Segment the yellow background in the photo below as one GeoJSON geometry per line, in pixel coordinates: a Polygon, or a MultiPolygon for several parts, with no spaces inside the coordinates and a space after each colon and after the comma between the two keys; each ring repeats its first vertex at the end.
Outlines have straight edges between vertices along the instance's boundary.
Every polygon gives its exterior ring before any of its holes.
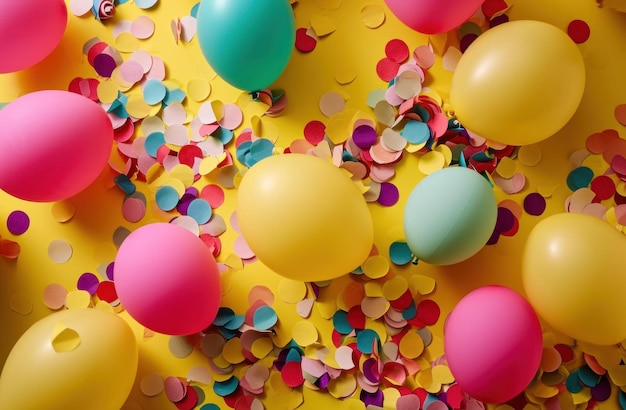
{"type": "MultiPolygon", "coordinates": [[[[67,224],[56,223],[51,215],[52,204],[22,202],[0,192],[0,237],[19,242],[23,251],[17,260],[0,259],[0,363],[4,361],[14,343],[33,322],[50,313],[41,300],[44,287],[53,282],[62,283],[69,291],[75,290],[77,278],[84,272],[94,272],[101,262],[93,253],[113,259],[115,255],[111,237],[119,225],[132,230],[143,224],[164,218],[162,213],[153,211],[154,203],[149,204],[149,214],[138,224],[127,223],[121,216],[123,193],[112,185],[113,172],[106,170],[95,184],[69,201],[76,207],[76,216],[67,224]],[[74,256],[65,264],[55,264],[47,256],[47,245],[56,238],[68,240],[74,248],[74,256]],[[4,224],[9,213],[18,209],[26,211],[31,219],[31,228],[22,236],[12,236],[4,224]],[[9,310],[9,300],[16,293],[33,301],[33,312],[27,316],[9,310]]],[[[263,119],[276,127],[277,145],[284,147],[294,138],[301,138],[304,125],[312,119],[325,120],[318,107],[319,96],[329,91],[340,91],[348,96],[347,106],[369,111],[366,102],[368,92],[386,86],[376,75],[375,64],[384,54],[385,43],[394,37],[404,40],[411,50],[428,42],[429,38],[404,27],[388,10],[385,23],[377,29],[366,28],[361,21],[360,10],[366,4],[384,5],[383,0],[344,0],[338,10],[321,10],[315,0],[299,0],[295,8],[296,27],[309,27],[312,14],[323,14],[332,18],[337,26],[336,31],[318,42],[316,49],[308,55],[295,51],[287,68],[273,88],[285,88],[289,99],[287,109],[280,117],[263,119]],[[334,80],[334,72],[345,64],[353,67],[358,75],[352,83],[342,86],[334,80]]],[[[591,26],[591,38],[579,47],[585,59],[587,74],[586,91],[576,115],[560,133],[539,144],[544,158],[536,167],[527,167],[517,161],[517,168],[527,176],[527,186],[521,194],[508,196],[496,187],[497,199],[511,198],[521,203],[524,196],[542,185],[557,185],[544,216],[563,211],[566,198],[570,193],[564,181],[571,167],[568,160],[570,153],[583,148],[586,136],[611,127],[624,132],[612,114],[616,105],[626,102],[624,71],[626,64],[626,15],[607,8],[599,8],[594,0],[516,0],[507,14],[512,19],[537,19],[551,23],[564,30],[572,19],[583,19],[591,26]]],[[[520,221],[520,231],[515,237],[502,237],[497,245],[487,247],[470,260],[453,266],[437,267],[422,264],[392,269],[401,274],[421,274],[436,278],[437,289],[433,297],[442,307],[442,317],[432,331],[441,337],[444,319],[459,299],[471,290],[487,284],[502,284],[522,292],[520,273],[521,254],[528,232],[541,218],[524,214],[520,221]]],[[[51,56],[36,66],[18,73],[0,75],[0,101],[7,102],[27,92],[44,89],[66,89],[73,77],[94,77],[95,73],[82,54],[82,45],[94,35],[114,45],[111,29],[117,20],[134,18],[142,12],[132,2],[118,6],[116,19],[100,23],[89,15],[79,18],[70,14],[68,27],[62,42],[51,56]]],[[[171,18],[187,16],[195,1],[163,1],[147,13],[157,24],[153,38],[141,42],[140,48],[162,57],[166,64],[167,78],[183,88],[189,80],[208,71],[197,42],[175,44],[170,28],[171,18]]],[[[196,352],[186,359],[175,359],[168,350],[168,336],[159,335],[142,341],[142,329],[123,313],[134,327],[139,338],[140,360],[136,383],[126,408],[175,408],[163,394],[153,398],[145,397],[138,388],[141,377],[156,371],[165,376],[185,376],[190,367],[205,364],[206,357],[196,352]]],[[[401,238],[402,211],[409,192],[423,176],[417,169],[417,155],[405,155],[392,182],[400,188],[400,201],[389,209],[372,203],[370,207],[375,226],[375,244],[384,252],[390,243],[401,238]]],[[[221,303],[241,314],[248,308],[247,293],[252,286],[260,284],[276,289],[280,278],[257,262],[225,276],[225,287],[230,290],[221,303]]],[[[429,72],[433,78],[432,87],[446,99],[452,73],[443,69],[439,55],[436,64],[429,72]]],[[[216,78],[211,80],[212,92],[208,99],[234,103],[241,92],[216,78]]],[[[304,409],[338,404],[331,396],[304,389],[304,409]]],[[[279,315],[281,325],[288,327],[299,319],[293,305],[286,304],[277,297],[274,306],[279,315]]],[[[328,343],[332,325],[314,309],[311,318],[319,328],[322,342],[328,343]]],[[[236,190],[226,190],[226,203],[215,212],[228,220],[234,207],[236,190]]],[[[222,236],[223,248],[219,260],[223,261],[230,254],[236,234],[230,229],[222,236]]],[[[264,400],[267,409],[279,408],[280,398],[269,391],[264,400]]],[[[220,398],[214,396],[210,386],[205,386],[207,400],[224,406],[220,398]]],[[[341,278],[330,287],[338,290],[350,278],[341,278]]],[[[151,201],[152,195],[146,186],[137,186],[151,201]]],[[[198,104],[187,101],[187,111],[193,113],[198,104]]],[[[601,408],[617,408],[617,402],[612,399],[601,408]]],[[[250,125],[248,117],[238,131],[250,125]]],[[[432,40],[439,42],[444,36],[432,40]]]]}

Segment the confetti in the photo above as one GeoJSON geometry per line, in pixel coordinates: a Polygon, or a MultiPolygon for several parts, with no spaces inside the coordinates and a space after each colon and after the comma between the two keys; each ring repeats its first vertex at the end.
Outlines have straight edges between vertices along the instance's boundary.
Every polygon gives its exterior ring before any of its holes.
{"type": "Polygon", "coordinates": [[[17,235],[21,235],[25,233],[28,229],[30,225],[30,219],[28,215],[23,211],[17,210],[10,213],[7,219],[7,227],[10,233],[17,235]]]}

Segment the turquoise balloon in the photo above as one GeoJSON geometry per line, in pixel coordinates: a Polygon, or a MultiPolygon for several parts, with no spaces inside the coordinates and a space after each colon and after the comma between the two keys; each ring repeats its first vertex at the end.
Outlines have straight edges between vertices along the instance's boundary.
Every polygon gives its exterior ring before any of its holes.
{"type": "Polygon", "coordinates": [[[419,182],[410,194],[404,210],[404,230],[408,246],[418,259],[434,265],[450,265],[466,260],[481,250],[493,233],[497,217],[497,202],[491,186],[486,179],[475,171],[462,167],[449,167],[432,173],[419,182]]]}
{"type": "Polygon", "coordinates": [[[290,59],[295,43],[295,22],[292,8],[288,0],[201,0],[197,16],[197,31],[200,47],[207,61],[221,78],[233,86],[246,91],[256,91],[268,87],[282,74],[290,59]]]}

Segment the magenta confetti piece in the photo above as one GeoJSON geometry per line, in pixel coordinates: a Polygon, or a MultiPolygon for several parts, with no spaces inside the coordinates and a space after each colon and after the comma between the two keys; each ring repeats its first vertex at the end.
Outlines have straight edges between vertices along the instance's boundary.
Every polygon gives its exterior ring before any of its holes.
{"type": "Polygon", "coordinates": [[[106,268],[106,273],[107,279],[111,280],[112,282],[114,279],[114,262],[109,263],[106,268]]]}
{"type": "Polygon", "coordinates": [[[178,203],[176,208],[178,212],[182,215],[187,215],[189,206],[191,202],[195,199],[196,199],[196,196],[189,193],[185,193],[181,198],[178,203]]]}
{"type": "Polygon", "coordinates": [[[546,203],[545,198],[538,193],[530,193],[525,197],[524,202],[524,208],[527,213],[531,215],[538,216],[542,215],[546,208],[546,203]]]}
{"type": "Polygon", "coordinates": [[[600,380],[600,381],[597,385],[591,388],[591,394],[593,399],[599,402],[605,401],[610,398],[611,394],[611,384],[609,380],[605,375],[600,380]]]}
{"type": "Polygon", "coordinates": [[[361,125],[354,129],[352,136],[353,141],[359,148],[364,149],[368,149],[377,142],[377,137],[376,130],[370,126],[366,125],[361,125]]]}
{"type": "Polygon", "coordinates": [[[7,219],[7,227],[10,232],[15,235],[20,235],[24,233],[28,230],[30,224],[30,220],[28,216],[24,211],[17,210],[10,213],[7,219]]]}
{"type": "Polygon", "coordinates": [[[98,287],[100,281],[97,276],[92,273],[87,272],[82,274],[79,278],[77,282],[77,289],[82,290],[89,292],[90,295],[94,295],[98,287]]]}
{"type": "Polygon", "coordinates": [[[382,182],[381,185],[380,194],[377,202],[384,206],[391,206],[397,203],[399,196],[399,191],[397,187],[393,184],[388,182],[382,182]]]}

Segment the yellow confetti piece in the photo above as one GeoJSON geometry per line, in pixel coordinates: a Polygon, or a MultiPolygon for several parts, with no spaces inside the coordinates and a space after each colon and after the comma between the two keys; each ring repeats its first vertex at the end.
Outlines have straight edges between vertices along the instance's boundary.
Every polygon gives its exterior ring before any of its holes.
{"type": "Polygon", "coordinates": [[[72,291],[68,293],[66,299],[65,304],[68,309],[78,309],[90,307],[91,303],[91,298],[90,294],[86,291],[82,290],[75,290],[77,291],[72,291]]]}
{"type": "Polygon", "coordinates": [[[110,81],[102,81],[98,84],[97,91],[98,97],[101,103],[109,104],[114,102],[118,96],[119,90],[116,84],[109,80],[110,81]]]}
{"type": "Polygon", "coordinates": [[[441,384],[452,384],[455,380],[455,379],[450,370],[447,366],[441,365],[437,365],[432,368],[432,376],[434,381],[441,384]]]}
{"type": "Polygon", "coordinates": [[[278,295],[284,302],[293,304],[297,303],[305,298],[307,291],[306,285],[304,282],[288,279],[282,279],[279,284],[278,291],[278,295]]]}
{"type": "Polygon", "coordinates": [[[257,339],[252,343],[251,350],[252,354],[258,359],[262,359],[268,356],[272,351],[274,347],[274,343],[270,337],[263,337],[257,339]]]}
{"type": "Polygon", "coordinates": [[[440,152],[436,151],[430,151],[421,156],[418,165],[419,171],[426,175],[429,175],[443,168],[445,164],[445,159],[444,155],[440,152]]]}
{"type": "Polygon", "coordinates": [[[212,91],[210,82],[205,78],[194,78],[187,83],[187,94],[192,100],[197,102],[201,102],[207,99],[212,91]]]}
{"type": "Polygon", "coordinates": [[[316,14],[311,16],[311,25],[317,36],[320,37],[328,35],[332,33],[336,30],[336,25],[334,20],[330,17],[325,15],[320,14],[316,14]]]}
{"type": "Polygon", "coordinates": [[[336,10],[340,8],[342,0],[316,0],[316,2],[319,8],[326,10],[336,10]]]}
{"type": "Polygon", "coordinates": [[[385,21],[386,16],[385,11],[382,7],[376,4],[369,4],[362,7],[360,14],[362,23],[367,27],[373,29],[380,27],[385,21]]]}
{"type": "Polygon", "coordinates": [[[549,386],[542,383],[535,383],[534,385],[527,389],[528,394],[540,399],[547,399],[555,396],[559,394],[559,390],[557,386],[549,386]]]}
{"type": "Polygon", "coordinates": [[[155,163],[150,167],[146,173],[146,182],[151,185],[161,186],[169,176],[167,174],[160,163],[155,163]]]}
{"type": "Polygon", "coordinates": [[[26,316],[31,314],[33,309],[33,303],[29,296],[25,293],[20,292],[16,292],[11,295],[9,299],[9,307],[12,311],[21,315],[26,316]]]}
{"type": "Polygon", "coordinates": [[[383,409],[395,409],[397,401],[401,396],[401,394],[399,390],[395,388],[387,388],[383,390],[383,409]]]}
{"type": "Polygon", "coordinates": [[[552,196],[559,186],[557,185],[539,185],[537,189],[538,193],[544,198],[548,198],[552,197],[552,196]]]}
{"type": "Polygon", "coordinates": [[[335,379],[331,379],[329,383],[327,388],[329,393],[334,397],[338,399],[342,399],[350,396],[356,391],[357,387],[357,381],[355,375],[352,373],[343,372],[339,377],[335,379]]]}
{"type": "Polygon", "coordinates": [[[222,355],[227,362],[231,364],[237,364],[243,362],[245,358],[242,353],[242,347],[240,338],[234,337],[227,341],[224,345],[222,355]]]}
{"type": "Polygon", "coordinates": [[[145,396],[152,397],[159,395],[163,391],[164,387],[164,381],[162,376],[158,373],[150,373],[141,379],[140,384],[140,390],[145,396]]]}
{"type": "Polygon", "coordinates": [[[118,51],[122,52],[131,53],[139,48],[140,44],[139,40],[135,37],[129,32],[121,32],[115,39],[115,46],[118,51]]]}
{"type": "Polygon", "coordinates": [[[270,107],[266,104],[260,101],[251,101],[246,104],[242,110],[245,118],[261,117],[266,114],[270,107]]]}
{"type": "Polygon", "coordinates": [[[57,353],[66,352],[70,352],[76,349],[80,345],[81,341],[80,335],[74,330],[68,327],[62,323],[56,323],[52,331],[51,338],[51,343],[53,348],[57,353]]]}
{"type": "Polygon", "coordinates": [[[392,301],[399,299],[408,289],[408,281],[402,276],[397,275],[386,281],[383,285],[383,295],[387,300],[392,301]]]}
{"type": "Polygon", "coordinates": [[[67,222],[72,219],[75,214],[75,208],[73,204],[66,200],[64,201],[55,202],[52,207],[51,212],[53,218],[56,222],[63,223],[67,222]]]}
{"type": "Polygon", "coordinates": [[[130,95],[128,101],[126,105],[126,109],[129,115],[136,118],[141,119],[146,117],[152,112],[152,107],[146,103],[142,96],[136,95],[130,95]]]}
{"type": "Polygon", "coordinates": [[[411,288],[414,294],[416,292],[422,295],[427,295],[433,292],[435,288],[436,284],[436,280],[428,276],[420,275],[413,275],[411,278],[411,288]]]}
{"type": "Polygon", "coordinates": [[[412,359],[419,357],[424,351],[424,343],[422,338],[416,331],[410,331],[405,334],[400,341],[399,346],[399,352],[405,357],[412,359]]]}
{"type": "Polygon", "coordinates": [[[592,396],[591,393],[591,389],[587,388],[584,388],[581,392],[575,393],[571,393],[572,400],[575,405],[583,404],[584,403],[588,403],[590,399],[591,401],[592,396]]]}
{"type": "Polygon", "coordinates": [[[347,112],[347,110],[337,114],[333,115],[329,120],[326,127],[325,132],[328,137],[333,144],[337,145],[345,142],[352,132],[352,113],[347,112]]]}
{"type": "Polygon", "coordinates": [[[539,164],[542,158],[542,152],[539,146],[534,144],[526,145],[519,148],[518,154],[518,158],[523,165],[530,166],[535,166],[539,164]]]}
{"type": "Polygon", "coordinates": [[[617,365],[611,367],[607,369],[608,375],[611,381],[617,386],[626,386],[626,366],[622,365],[617,365]]]}
{"type": "Polygon", "coordinates": [[[384,297],[383,288],[382,289],[382,284],[378,282],[366,282],[364,285],[364,294],[369,297],[384,297]]]}
{"type": "Polygon", "coordinates": [[[179,180],[184,184],[185,188],[189,188],[194,182],[194,173],[193,169],[188,166],[184,164],[178,164],[171,168],[170,176],[179,180]]]}
{"type": "Polygon", "coordinates": [[[108,302],[101,300],[100,300],[95,303],[94,308],[95,309],[99,310],[103,310],[112,313],[119,313],[116,309],[120,307],[122,305],[119,305],[115,308],[108,303],[108,302]]]}
{"type": "Polygon", "coordinates": [[[294,340],[298,345],[303,346],[308,346],[314,343],[316,343],[319,337],[317,328],[315,326],[312,322],[302,320],[298,322],[293,326],[292,331],[292,335],[294,340]]]}
{"type": "Polygon", "coordinates": [[[508,179],[512,178],[516,172],[516,164],[514,160],[508,157],[502,157],[495,171],[502,177],[508,179]]]}
{"type": "Polygon", "coordinates": [[[362,269],[364,274],[368,277],[372,279],[376,279],[381,278],[389,272],[390,266],[388,259],[380,255],[374,255],[367,258],[362,265],[362,269]]]}
{"type": "Polygon", "coordinates": [[[229,254],[226,258],[224,262],[227,266],[231,268],[237,270],[239,270],[243,269],[243,261],[237,255],[233,254],[229,254]]]}
{"type": "Polygon", "coordinates": [[[435,53],[439,55],[442,55],[447,42],[447,33],[440,33],[438,34],[430,35],[428,39],[428,44],[435,53]]]}
{"type": "Polygon", "coordinates": [[[344,85],[348,84],[354,81],[357,75],[356,71],[353,66],[348,64],[344,63],[343,64],[339,64],[335,71],[335,79],[339,84],[344,85]]]}
{"type": "Polygon", "coordinates": [[[444,156],[444,160],[445,166],[451,165],[450,164],[452,160],[452,151],[447,145],[443,144],[441,145],[437,145],[435,149],[435,151],[439,152],[444,156]]]}

